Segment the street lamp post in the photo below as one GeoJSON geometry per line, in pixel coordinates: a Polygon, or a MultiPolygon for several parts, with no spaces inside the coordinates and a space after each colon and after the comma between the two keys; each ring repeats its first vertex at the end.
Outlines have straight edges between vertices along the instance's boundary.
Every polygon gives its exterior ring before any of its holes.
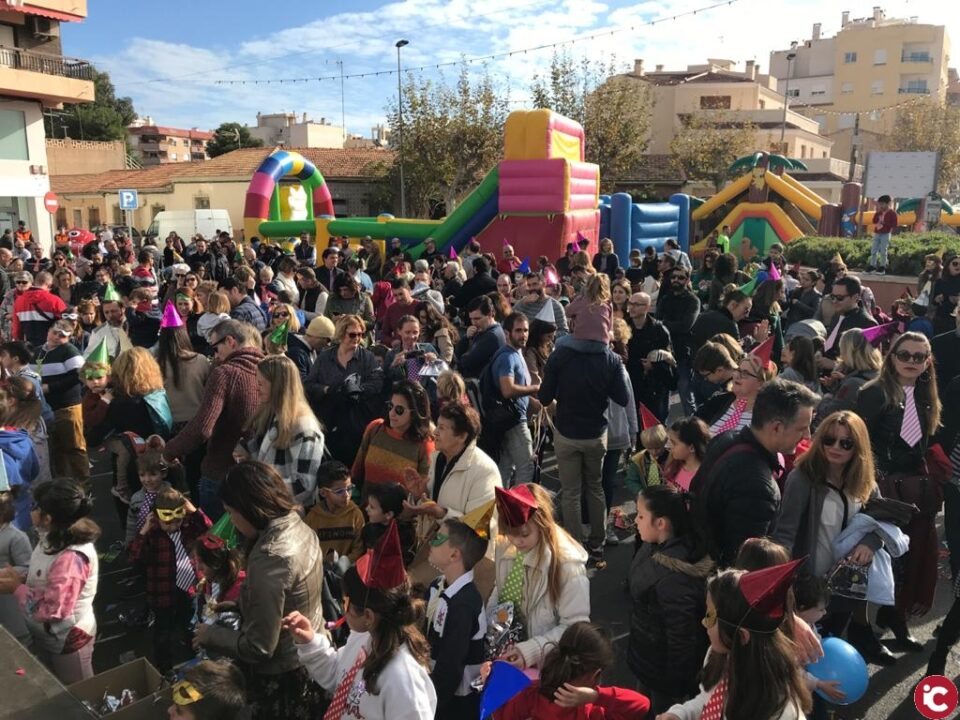
{"type": "Polygon", "coordinates": [[[403,130],[402,86],[401,65],[401,49],[409,44],[409,40],[401,39],[394,44],[397,49],[397,67],[398,89],[399,143],[400,192],[400,209],[401,217],[406,217],[405,198],[404,169],[403,130]]]}
{"type": "Polygon", "coordinates": [[[787,119],[787,115],[789,100],[789,96],[790,80],[792,72],[792,63],[796,56],[796,51],[792,49],[786,56],[788,63],[787,74],[785,88],[784,102],[780,140],[781,151],[786,155],[785,140],[785,134],[787,119]]]}

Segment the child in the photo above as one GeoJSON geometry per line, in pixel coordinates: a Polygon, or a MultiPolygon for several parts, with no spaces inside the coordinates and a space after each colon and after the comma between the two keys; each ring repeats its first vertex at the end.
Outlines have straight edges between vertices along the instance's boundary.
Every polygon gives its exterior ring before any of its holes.
{"type": "Polygon", "coordinates": [[[406,489],[398,483],[371,484],[367,488],[366,514],[368,521],[362,531],[362,539],[365,550],[373,548],[379,541],[390,525],[391,521],[396,519],[404,558],[405,565],[409,565],[415,555],[416,531],[413,523],[399,520],[408,494],[406,489]]]}
{"type": "Polygon", "coordinates": [[[650,697],[652,712],[657,713],[698,693],[697,677],[707,646],[707,640],[700,623],[703,616],[706,581],[714,566],[696,532],[687,503],[688,496],[668,484],[644,488],[637,499],[636,525],[642,544],[635,554],[629,576],[629,588],[633,603],[627,660],[643,691],[650,697]]]}
{"type": "MultiPolygon", "coordinates": [[[[796,616],[820,637],[815,626],[826,614],[831,594],[826,582],[822,577],[807,575],[797,579],[793,584],[793,588],[796,605],[796,616]]],[[[809,672],[805,672],[805,681],[811,693],[819,689],[837,702],[842,702],[847,695],[838,687],[840,681],[831,681],[818,679],[809,672]]],[[[819,696],[813,696],[814,706],[813,717],[817,719],[827,717],[823,701],[819,696]]]]}
{"type": "Polygon", "coordinates": [[[171,488],[160,490],[156,497],[154,510],[128,547],[130,561],[146,570],[148,604],[155,613],[154,636],[154,655],[156,668],[165,674],[172,668],[175,659],[186,659],[189,655],[189,625],[194,614],[192,597],[195,591],[196,575],[188,550],[211,525],[207,517],[179,492],[171,488]]]}
{"type": "Polygon", "coordinates": [[[709,429],[703,421],[695,417],[688,417],[675,421],[668,431],[669,459],[664,472],[667,483],[683,492],[689,491],[691,481],[702,463],[710,438],[709,429]]]}
{"type": "Polygon", "coordinates": [[[496,720],[525,720],[530,717],[539,720],[571,717],[599,720],[606,718],[628,718],[639,720],[649,717],[650,703],[645,696],[632,690],[616,687],[600,687],[598,683],[603,672],[613,666],[615,658],[611,642],[601,628],[588,622],[577,622],[566,629],[556,646],[546,655],[539,679],[515,696],[493,715],[496,720]]]}
{"type": "Polygon", "coordinates": [[[719,673],[703,677],[704,690],[693,699],[670,708],[659,720],[694,720],[702,717],[749,718],[753,720],[801,720],[811,706],[810,694],[803,680],[793,647],[781,627],[788,614],[788,592],[801,560],[756,571],[725,570],[709,582],[703,626],[707,629],[711,653],[722,655],[725,660],[719,667],[719,673]]]}
{"type": "Polygon", "coordinates": [[[792,338],[782,349],[781,358],[785,369],[779,375],[780,379],[788,380],[804,385],[817,394],[822,394],[819,378],[819,372],[816,365],[816,347],[812,339],[798,335],[792,338]]]}
{"type": "Polygon", "coordinates": [[[315,633],[311,621],[296,611],[283,618],[282,627],[292,633],[300,661],[312,678],[334,697],[324,717],[333,718],[361,718],[365,720],[433,720],[437,706],[436,694],[427,670],[430,654],[429,645],[417,627],[422,611],[422,602],[411,599],[409,581],[404,569],[396,523],[392,522],[376,547],[364,555],[344,574],[344,593],[347,600],[344,618],[351,631],[345,647],[335,650],[324,633],[315,633]]]}
{"type": "Polygon", "coordinates": [[[459,519],[445,520],[432,541],[429,553],[429,563],[443,574],[429,586],[427,597],[427,638],[431,648],[431,676],[437,695],[437,717],[473,718],[479,715],[479,696],[471,686],[479,675],[484,656],[484,642],[486,627],[483,599],[473,581],[473,568],[483,557],[487,549],[490,519],[494,504],[492,500],[459,519]]]}
{"type": "Polygon", "coordinates": [[[172,487],[166,480],[168,466],[159,450],[148,450],[137,457],[137,466],[141,488],[131,497],[127,516],[125,545],[129,545],[140,531],[153,511],[156,498],[160,491],[172,487]]]}
{"type": "Polygon", "coordinates": [[[644,449],[633,455],[626,467],[626,483],[628,488],[636,493],[646,487],[661,484],[662,480],[662,471],[658,460],[666,445],[668,437],[665,426],[657,420],[657,424],[646,428],[640,432],[640,442],[644,449]]]}
{"type": "Polygon", "coordinates": [[[196,590],[202,593],[208,604],[237,603],[246,573],[241,567],[241,558],[237,551],[228,547],[222,538],[208,532],[200,536],[193,546],[193,561],[199,581],[196,590]]]}
{"type": "Polygon", "coordinates": [[[98,346],[89,356],[81,369],[81,376],[86,389],[81,402],[84,427],[95,427],[104,421],[109,407],[109,399],[110,369],[109,358],[106,353],[106,341],[102,341],[98,346]],[[106,393],[107,399],[103,397],[106,393]]]}
{"type": "Polygon", "coordinates": [[[235,720],[242,715],[246,706],[245,681],[242,671],[234,664],[223,661],[204,660],[186,669],[183,674],[184,679],[173,686],[173,703],[168,709],[169,720],[235,720]]]}
{"type": "Polygon", "coordinates": [[[509,490],[496,488],[498,522],[501,533],[496,542],[495,557],[495,587],[488,602],[488,610],[506,602],[513,603],[516,619],[521,624],[527,639],[507,649],[502,659],[520,668],[540,666],[549,645],[556,642],[572,623],[589,620],[590,610],[589,582],[586,573],[587,552],[554,519],[550,496],[539,485],[521,484],[509,490]]]}
{"type": "Polygon", "coordinates": [[[318,501],[310,510],[304,519],[308,526],[316,531],[324,557],[333,556],[331,560],[341,557],[347,557],[351,563],[356,561],[364,551],[362,535],[364,528],[364,514],[351,498],[352,485],[349,468],[337,460],[320,464],[317,475],[318,501]]]}
{"type": "Polygon", "coordinates": [[[5,386],[0,388],[0,446],[7,483],[14,491],[15,516],[13,522],[16,527],[26,532],[32,527],[30,518],[31,502],[29,487],[51,479],[49,447],[47,427],[41,416],[42,411],[35,387],[29,378],[16,376],[8,379],[5,386]]]}
{"type": "Polygon", "coordinates": [[[607,349],[612,325],[612,314],[610,281],[608,276],[602,272],[589,276],[582,292],[566,308],[566,314],[572,326],[571,334],[558,339],[554,345],[558,348],[565,345],[580,352],[601,353],[607,349]]]}
{"type": "MultiPolygon", "coordinates": [[[[14,493],[8,482],[2,461],[0,463],[0,538],[0,568],[12,567],[21,576],[25,576],[31,559],[32,549],[28,536],[13,524],[16,509],[14,493]]],[[[24,618],[15,598],[9,595],[0,595],[0,624],[23,645],[29,648],[32,643],[24,618]]]]}

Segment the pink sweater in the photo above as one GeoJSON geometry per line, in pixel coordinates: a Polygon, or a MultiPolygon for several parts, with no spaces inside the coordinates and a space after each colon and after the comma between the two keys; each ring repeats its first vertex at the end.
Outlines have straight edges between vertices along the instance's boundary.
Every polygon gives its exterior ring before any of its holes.
{"type": "Polygon", "coordinates": [[[609,303],[595,304],[590,303],[584,296],[578,296],[566,307],[566,314],[573,324],[573,338],[601,342],[605,344],[609,342],[609,335],[612,323],[612,308],[609,303]]]}

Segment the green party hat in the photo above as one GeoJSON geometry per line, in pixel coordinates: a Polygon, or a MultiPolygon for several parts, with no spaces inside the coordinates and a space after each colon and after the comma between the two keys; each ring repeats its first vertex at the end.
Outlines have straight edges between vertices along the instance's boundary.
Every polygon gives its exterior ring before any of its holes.
{"type": "Polygon", "coordinates": [[[108,282],[103,298],[103,302],[120,302],[121,298],[112,282],[108,282]]]}
{"type": "Polygon", "coordinates": [[[106,339],[103,339],[90,354],[86,359],[86,363],[101,363],[106,365],[110,365],[110,359],[106,344],[106,339]]]}
{"type": "Polygon", "coordinates": [[[757,285],[757,279],[753,277],[753,279],[738,288],[739,290],[748,296],[752,296],[756,289],[757,285]]]}
{"type": "Polygon", "coordinates": [[[280,346],[285,346],[288,340],[289,326],[289,321],[285,321],[273,330],[272,330],[268,337],[269,341],[275,345],[280,346]]]}

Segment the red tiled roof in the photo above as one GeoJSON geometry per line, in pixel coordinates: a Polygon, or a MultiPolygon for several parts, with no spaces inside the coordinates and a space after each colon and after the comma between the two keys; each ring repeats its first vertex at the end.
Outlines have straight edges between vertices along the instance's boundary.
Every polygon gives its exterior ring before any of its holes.
{"type": "Polygon", "coordinates": [[[213,132],[191,129],[184,129],[160,126],[140,126],[136,127],[128,127],[128,133],[138,135],[146,134],[172,137],[209,140],[215,136],[213,132]]]}
{"type": "MultiPolygon", "coordinates": [[[[94,194],[125,189],[159,190],[171,186],[174,181],[190,181],[196,178],[215,178],[249,180],[263,160],[272,152],[273,148],[244,148],[204,161],[165,164],[138,170],[113,170],[96,174],[51,176],[51,190],[61,194],[94,194]]],[[[315,164],[327,180],[373,178],[382,176],[393,161],[394,151],[377,148],[329,149],[313,148],[291,148],[315,164]]]]}

